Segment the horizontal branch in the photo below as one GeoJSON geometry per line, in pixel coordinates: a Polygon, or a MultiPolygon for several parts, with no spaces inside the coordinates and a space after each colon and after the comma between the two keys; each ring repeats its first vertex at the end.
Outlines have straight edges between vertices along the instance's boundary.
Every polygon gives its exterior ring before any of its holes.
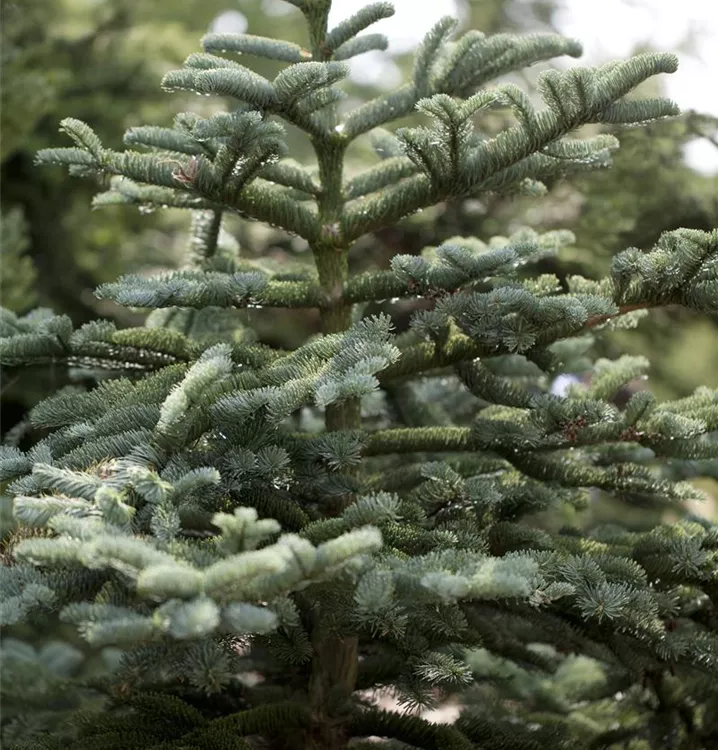
{"type": "MultiPolygon", "coordinates": [[[[350,240],[393,223],[421,209],[450,198],[469,197],[496,185],[497,175],[499,184],[505,188],[511,177],[539,179],[544,169],[545,149],[581,126],[602,121],[611,106],[628,105],[618,100],[651,75],[675,71],[676,59],[671,55],[644,55],[636,57],[604,74],[594,72],[575,79],[555,73],[545,75],[541,85],[542,95],[549,107],[537,112],[518,106],[521,122],[474,146],[464,136],[463,151],[460,161],[456,153],[450,158],[436,147],[447,137],[447,129],[459,138],[455,124],[446,125],[446,118],[436,115],[441,124],[432,131],[403,129],[402,139],[408,155],[425,173],[407,178],[365,199],[352,202],[346,208],[343,224],[345,234],[350,240]],[[510,170],[518,165],[524,165],[522,170],[510,170]]],[[[389,119],[400,117],[416,94],[416,88],[409,86],[392,95],[396,100],[385,97],[368,103],[351,114],[345,123],[344,132],[349,139],[389,119]]],[[[637,109],[626,114],[622,122],[639,122],[651,117],[661,117],[677,113],[673,103],[658,100],[637,109]]],[[[468,119],[455,106],[453,116],[468,119]]],[[[435,115],[439,110],[424,107],[426,112],[435,115]]]]}
{"type": "Polygon", "coordinates": [[[379,271],[377,272],[368,272],[354,275],[346,283],[344,287],[344,300],[353,303],[400,298],[410,296],[416,296],[417,292],[409,289],[407,281],[400,279],[394,271],[379,271]]]}
{"type": "Polygon", "coordinates": [[[421,95],[414,84],[405,84],[395,91],[382,95],[359,106],[349,114],[343,124],[343,131],[347,138],[353,140],[360,135],[389,122],[411,114],[414,110],[415,106],[421,95]]]}
{"type": "Polygon", "coordinates": [[[397,453],[466,451],[472,448],[472,429],[457,427],[419,427],[415,428],[400,428],[381,430],[371,434],[368,438],[364,452],[366,456],[397,453]]]}
{"type": "Polygon", "coordinates": [[[319,284],[311,280],[281,280],[269,279],[256,272],[221,273],[213,272],[181,271],[157,277],[147,277],[136,275],[123,276],[116,282],[101,285],[95,292],[96,298],[110,299],[126,307],[157,309],[177,307],[203,310],[208,307],[244,309],[249,307],[310,308],[329,304],[319,284]]]}
{"type": "MultiPolygon", "coordinates": [[[[509,352],[482,344],[463,334],[454,334],[443,345],[426,341],[404,348],[398,361],[378,375],[380,382],[385,382],[453,365],[463,361],[470,360],[480,357],[498,356],[509,352]]],[[[571,334],[576,335],[631,312],[652,307],[649,303],[621,306],[617,314],[595,316],[591,318],[579,329],[571,334]]],[[[547,346],[555,342],[556,337],[540,341],[541,346],[547,346]]]]}
{"type": "Polygon", "coordinates": [[[404,180],[393,186],[368,197],[349,202],[345,208],[342,224],[343,234],[347,241],[352,241],[365,234],[379,230],[415,213],[420,209],[440,202],[448,196],[448,192],[443,192],[431,184],[431,180],[423,173],[404,180]]]}
{"type": "Polygon", "coordinates": [[[435,369],[448,366],[464,360],[468,360],[483,356],[494,356],[501,353],[495,348],[490,348],[483,345],[462,334],[451,336],[442,346],[432,342],[422,342],[403,349],[398,361],[379,374],[380,383],[435,369]]]}
{"type": "Polygon", "coordinates": [[[472,750],[475,746],[463,733],[453,726],[433,723],[417,716],[373,709],[367,709],[356,714],[351,718],[350,731],[352,737],[379,736],[397,740],[412,746],[430,748],[442,748],[446,750],[472,750]]]}
{"type": "Polygon", "coordinates": [[[653,305],[647,302],[641,303],[620,306],[618,314],[611,315],[607,314],[594,316],[587,321],[584,328],[594,328],[617,317],[636,311],[650,309],[653,305]]]}
{"type": "Polygon", "coordinates": [[[419,170],[418,166],[407,157],[403,156],[396,156],[387,158],[350,179],[344,184],[344,194],[347,200],[353,200],[377,191],[402,179],[415,175],[419,170]]]}
{"type": "Polygon", "coordinates": [[[324,307],[328,302],[326,295],[319,284],[311,281],[291,281],[271,280],[262,291],[258,302],[260,306],[285,308],[307,308],[324,307]]]}
{"type": "Polygon", "coordinates": [[[320,226],[316,210],[312,210],[304,204],[289,196],[279,192],[271,183],[260,179],[256,179],[249,184],[235,197],[230,205],[235,210],[252,220],[260,221],[299,236],[311,243],[318,240],[320,233],[320,226]]]}

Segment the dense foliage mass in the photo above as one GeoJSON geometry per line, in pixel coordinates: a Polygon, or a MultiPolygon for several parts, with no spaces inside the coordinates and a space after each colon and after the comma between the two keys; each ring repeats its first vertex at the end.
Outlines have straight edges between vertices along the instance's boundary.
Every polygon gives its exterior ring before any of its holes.
{"type": "Polygon", "coordinates": [[[406,84],[350,110],[342,104],[347,59],[387,46],[383,36],[362,31],[393,12],[390,3],[371,3],[330,31],[330,0],[289,0],[306,18],[308,46],[245,34],[211,33],[163,87],[233,99],[230,111],[178,114],[173,127],[137,126],[125,133],[126,151],[108,149],[88,125],[70,117],[61,123],[74,146],[40,151],[40,164],[68,166],[72,175],[110,178],[95,204],[187,208],[195,216],[186,268],[160,276],[128,275],[98,288],[97,297],[150,312],[142,327],[121,329],[104,320],[74,328],[71,319],[42,309],[24,316],[2,311],[0,357],[5,368],[64,364],[97,380],[94,388],[66,387],[31,411],[31,421],[45,436],[25,452],[9,439],[0,451],[0,480],[7,482],[16,530],[4,545],[2,582],[4,741],[17,748],[354,748],[375,746],[430,748],[708,748],[718,741],[718,525],[683,510],[703,494],[686,479],[718,475],[718,392],[704,387],[680,401],[660,403],[646,390],[618,403],[616,393],[648,370],[644,357],[596,358],[594,342],[616,328],[629,328],[654,308],[676,306],[702,313],[718,313],[718,230],[681,229],[661,235],[653,247],[625,249],[602,280],[531,273],[533,268],[575,242],[571,232],[522,229],[488,239],[460,235],[418,254],[395,254],[388,268],[354,272],[349,251],[402,219],[437,203],[491,194],[541,196],[547,180],[608,166],[618,140],[607,134],[576,138],[575,131],[589,124],[641,124],[678,113],[671,101],[631,96],[642,81],[677,68],[673,54],[646,54],[600,67],[542,72],[540,109],[514,84],[489,85],[498,77],[559,55],[579,56],[579,43],[552,35],[456,33],[453,19],[443,19],[426,35],[406,84]],[[294,267],[246,259],[222,223],[231,214],[272,225],[305,241],[315,262],[294,267]],[[316,309],[323,331],[290,351],[256,342],[251,323],[268,308],[284,309],[288,327],[299,309],[316,309]],[[570,519],[606,495],[628,506],[670,507],[680,520],[672,525],[582,527],[570,519]],[[454,724],[435,725],[415,712],[380,711],[373,698],[389,691],[409,710],[452,700],[462,709],[454,724]],[[314,170],[287,156],[285,124],[305,134],[317,155],[314,170]],[[376,150],[376,162],[360,174],[345,174],[348,148],[369,136],[376,150]],[[255,55],[280,63],[273,79],[237,63],[237,55],[255,55]],[[495,134],[482,129],[482,117],[498,110],[510,112],[514,122],[495,134]],[[391,315],[414,300],[409,326],[397,334],[391,315]],[[550,385],[567,372],[582,375],[565,393],[550,385]],[[385,129],[418,110],[424,125],[385,129]],[[544,510],[569,519],[561,528],[545,522],[544,510]]]}

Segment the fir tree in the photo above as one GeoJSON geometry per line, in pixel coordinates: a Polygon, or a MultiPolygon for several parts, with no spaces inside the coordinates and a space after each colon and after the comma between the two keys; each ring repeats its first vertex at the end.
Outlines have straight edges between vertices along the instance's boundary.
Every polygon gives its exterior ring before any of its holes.
{"type": "Polygon", "coordinates": [[[400,88],[348,111],[341,104],[346,59],[387,45],[383,36],[362,31],[393,12],[390,3],[373,3],[329,31],[330,0],[290,0],[306,18],[308,46],[248,35],[208,34],[200,52],[164,77],[164,88],[228,98],[232,108],[209,116],[181,113],[172,128],[141,126],[126,132],[127,151],[108,150],[87,124],[70,118],[61,123],[74,146],[40,151],[40,164],[68,166],[72,175],[112,177],[96,205],[174,206],[195,212],[186,269],[156,277],[127,276],[97,289],[98,297],[150,311],[144,327],[121,329],[101,320],[75,329],[70,319],[43,309],[22,317],[3,311],[0,355],[5,368],[58,364],[97,375],[96,387],[64,389],[32,410],[31,421],[45,436],[25,452],[10,439],[2,449],[0,466],[17,526],[4,541],[2,583],[4,734],[6,745],[24,748],[311,748],[318,750],[367,747],[464,748],[710,748],[718,739],[718,526],[698,516],[644,530],[612,526],[551,532],[534,520],[540,510],[585,507],[592,487],[628,504],[660,503],[680,513],[682,502],[702,496],[684,477],[716,470],[718,393],[705,388],[680,401],[660,403],[643,391],[618,410],[611,399],[623,384],[645,373],[649,363],[637,357],[591,360],[592,341],[665,305],[718,312],[718,231],[680,230],[664,234],[653,248],[623,250],[601,281],[531,274],[531,265],[571,244],[570,232],[518,229],[507,237],[456,237],[419,255],[396,255],[387,269],[353,273],[349,253],[357,241],[435,203],[492,193],[542,195],[544,180],[607,166],[618,141],[612,136],[575,137],[588,123],[638,124],[677,114],[671,101],[629,97],[642,81],[677,68],[670,54],[644,54],[616,64],[542,73],[540,110],[514,84],[488,85],[497,77],[558,55],[580,55],[579,43],[552,35],[456,34],[452,18],[437,23],[418,50],[411,79],[400,88]],[[246,262],[222,224],[231,213],[272,225],[306,240],[315,260],[312,271],[246,262]],[[318,309],[324,332],[289,352],[254,341],[246,309],[292,309],[318,309]],[[453,725],[434,725],[417,714],[379,711],[369,696],[385,688],[411,710],[451,697],[464,708],[453,725]],[[65,638],[30,644],[27,633],[58,618],[105,660],[82,672],[83,651],[65,638]],[[423,299],[408,331],[395,335],[390,315],[365,314],[371,302],[423,299]],[[361,174],[344,175],[347,148],[371,133],[378,161],[361,174]],[[317,154],[313,170],[286,156],[284,123],[305,133],[317,154]],[[482,113],[509,109],[516,123],[494,136],[481,130],[482,113]],[[282,63],[272,81],[242,66],[238,55],[256,55],[282,63]],[[591,374],[564,397],[550,393],[550,379],[565,371],[591,374]],[[417,110],[426,118],[423,126],[387,129],[417,110]]]}

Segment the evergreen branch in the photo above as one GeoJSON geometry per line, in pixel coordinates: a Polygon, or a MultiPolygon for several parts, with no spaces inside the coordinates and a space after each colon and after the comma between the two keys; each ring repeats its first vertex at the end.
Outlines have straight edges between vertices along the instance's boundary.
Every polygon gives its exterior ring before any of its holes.
{"type": "Polygon", "coordinates": [[[324,140],[335,135],[335,131],[327,125],[325,119],[317,116],[317,111],[332,104],[344,95],[332,86],[347,76],[348,68],[344,63],[331,61],[327,62],[315,62],[298,63],[282,71],[273,82],[278,97],[276,105],[270,109],[312,136],[324,140]]]}
{"type": "MultiPolygon", "coordinates": [[[[0,362],[7,367],[28,366],[64,363],[71,367],[94,368],[113,370],[157,370],[176,363],[192,363],[201,355],[203,347],[177,331],[167,328],[134,328],[118,330],[111,323],[89,324],[75,331],[62,328],[64,322],[61,317],[58,322],[51,318],[47,321],[37,320],[31,329],[0,339],[0,362]]],[[[233,362],[260,368],[287,355],[265,346],[236,343],[232,348],[233,362]]]]}
{"type": "Polygon", "coordinates": [[[319,307],[322,303],[322,290],[315,282],[272,280],[257,272],[233,273],[183,271],[155,277],[132,275],[122,277],[116,282],[102,285],[95,293],[99,299],[111,299],[119,304],[130,307],[157,309],[175,307],[202,309],[209,307],[231,307],[243,309],[249,306],[284,307],[290,308],[319,307]]]}
{"type": "Polygon", "coordinates": [[[543,180],[567,176],[610,166],[611,162],[610,150],[602,149],[593,152],[589,158],[564,158],[553,154],[539,153],[532,154],[517,163],[502,169],[484,181],[479,189],[481,193],[511,194],[517,191],[521,191],[527,183],[533,186],[535,192],[531,191],[526,194],[542,196],[545,192],[545,188],[540,187],[544,184],[528,175],[534,175],[543,180]]]}
{"type": "MultiPolygon", "coordinates": [[[[546,156],[536,154],[581,125],[600,121],[610,104],[652,75],[677,69],[674,55],[643,55],[605,72],[601,70],[561,75],[553,70],[542,77],[542,92],[549,107],[527,120],[470,149],[467,128],[463,134],[456,131],[455,115],[447,111],[451,122],[433,131],[414,129],[402,136],[407,145],[407,153],[427,174],[407,179],[375,195],[348,206],[344,218],[345,233],[352,239],[390,224],[425,207],[450,197],[467,197],[489,186],[496,188],[497,174],[514,167],[514,171],[505,175],[499,184],[505,185],[509,178],[538,178],[546,164],[546,156]],[[451,164],[457,167],[455,160],[441,158],[436,153],[436,143],[446,143],[447,134],[452,134],[468,148],[459,174],[452,172],[451,164]],[[568,98],[559,93],[561,87],[579,103],[567,110],[563,107],[568,98]],[[436,161],[435,169],[429,166],[436,161]]],[[[344,133],[350,138],[362,131],[364,124],[380,125],[384,106],[392,107],[382,102],[366,114],[358,110],[346,120],[344,133]]],[[[642,121],[652,113],[655,118],[677,113],[676,107],[662,100],[644,103],[635,113],[642,121]]],[[[402,95],[404,99],[401,103],[406,107],[414,92],[407,89],[402,95]]],[[[442,121],[442,113],[435,108],[431,111],[442,121]]],[[[440,96],[433,96],[428,102],[438,100],[440,96]]]]}
{"type": "Polygon", "coordinates": [[[92,201],[93,208],[98,208],[115,205],[130,205],[139,206],[141,210],[153,210],[157,206],[190,209],[221,210],[225,207],[181,189],[139,184],[128,178],[120,176],[112,176],[110,180],[110,189],[95,196],[92,201]]]}
{"type": "Polygon", "coordinates": [[[342,130],[350,139],[381,125],[408,115],[421,98],[440,93],[463,96],[468,95],[489,80],[527,65],[563,54],[578,56],[582,48],[573,40],[568,40],[556,35],[536,35],[527,39],[510,35],[496,35],[488,39],[478,32],[469,31],[437,65],[436,61],[439,51],[448,46],[447,41],[456,23],[455,19],[443,18],[429,33],[417,54],[414,70],[414,82],[362,105],[347,117],[342,130]]]}
{"type": "Polygon", "coordinates": [[[190,250],[195,264],[199,265],[216,254],[222,222],[222,210],[193,212],[190,243],[190,250]]]}
{"type": "Polygon", "coordinates": [[[184,69],[167,72],[162,81],[163,89],[170,92],[186,90],[208,95],[227,96],[249,104],[259,110],[275,107],[278,102],[276,91],[271,83],[264,77],[237,63],[216,57],[214,61],[222,67],[194,67],[189,58],[184,69]]]}
{"type": "Polygon", "coordinates": [[[472,750],[474,746],[461,731],[448,725],[435,724],[415,716],[386,711],[368,709],[354,715],[351,720],[349,728],[352,737],[378,736],[398,740],[424,750],[472,750]]]}
{"type": "Polygon", "coordinates": [[[511,72],[558,56],[567,55],[574,58],[582,56],[583,50],[582,45],[576,40],[553,34],[533,34],[518,36],[511,34],[497,34],[487,38],[470,30],[465,36],[469,39],[465,45],[458,43],[436,74],[451,86],[449,93],[467,96],[489,81],[511,72]]]}
{"type": "Polygon", "coordinates": [[[366,34],[350,40],[346,42],[336,49],[333,55],[333,59],[337,61],[343,61],[371,51],[385,51],[388,47],[389,43],[385,35],[381,34],[366,34]]]}
{"type": "Polygon", "coordinates": [[[95,159],[99,160],[102,158],[104,150],[101,142],[99,138],[87,124],[74,118],[65,118],[60,123],[60,128],[61,132],[65,132],[76,144],[80,148],[92,155],[95,159]]]}
{"type": "MultiPolygon", "coordinates": [[[[563,743],[563,733],[559,728],[554,732],[544,730],[543,725],[538,732],[521,722],[503,722],[485,718],[483,714],[471,715],[470,710],[462,713],[457,722],[457,727],[478,747],[512,748],[510,750],[544,750],[548,747],[562,748],[563,743]]],[[[521,663],[521,659],[516,655],[507,653],[505,657],[521,663]]],[[[551,671],[551,666],[543,665],[538,665],[541,670],[551,671]]]]}
{"type": "Polygon", "coordinates": [[[261,306],[274,307],[303,308],[322,308],[326,302],[322,288],[315,281],[284,281],[276,280],[269,282],[263,291],[258,301],[261,306]]]}
{"type": "Polygon", "coordinates": [[[313,179],[311,175],[302,165],[289,159],[286,159],[279,162],[265,166],[259,173],[260,177],[271,182],[298,190],[307,194],[317,196],[321,190],[321,186],[313,179]]]}
{"type": "MultiPolygon", "coordinates": [[[[53,334],[40,340],[36,335],[23,334],[0,340],[0,361],[6,366],[31,365],[65,362],[72,366],[97,367],[104,369],[155,369],[174,362],[192,362],[197,355],[194,349],[166,349],[171,331],[161,333],[157,328],[150,338],[137,339],[144,329],[113,332],[113,328],[91,327],[81,337],[71,339],[64,349],[53,334]]],[[[121,304],[143,308],[170,308],[178,305],[200,309],[207,305],[243,308],[253,304],[270,307],[324,307],[326,303],[321,288],[312,281],[267,281],[248,297],[225,285],[235,277],[228,274],[214,274],[221,286],[209,284],[211,277],[204,273],[200,287],[177,285],[173,280],[191,280],[192,272],[180,272],[163,278],[125,277],[117,282],[101,286],[97,293],[100,298],[113,299],[121,304]]],[[[418,373],[439,369],[479,357],[494,356],[500,353],[495,347],[483,345],[458,332],[442,343],[422,342],[402,349],[399,359],[377,375],[379,382],[386,383],[418,373]]],[[[362,283],[349,287],[358,297],[364,285],[378,283],[387,293],[396,291],[394,276],[387,273],[358,277],[362,283]]],[[[623,306],[616,315],[598,315],[589,319],[579,331],[591,329],[632,311],[649,308],[648,304],[623,306]]],[[[240,359],[250,356],[254,362],[261,349],[234,346],[240,359]]],[[[555,334],[548,332],[539,342],[542,347],[557,341],[555,334]]]]}
{"type": "Polygon", "coordinates": [[[450,195],[448,191],[444,194],[437,188],[432,185],[430,178],[423,174],[418,174],[403,180],[399,184],[384,189],[377,193],[351,201],[346,205],[342,220],[343,236],[350,242],[365,234],[370,233],[391,225],[425,207],[434,205],[450,195]]]}
{"type": "MultiPolygon", "coordinates": [[[[399,467],[392,465],[391,471],[379,472],[366,476],[366,486],[370,489],[384,489],[390,492],[402,492],[411,490],[425,480],[425,463],[422,459],[412,463],[405,462],[399,467]]],[[[476,453],[442,456],[442,463],[462,476],[470,476],[478,474],[512,470],[510,463],[499,457],[476,453]]]]}
{"type": "Polygon", "coordinates": [[[281,40],[240,33],[211,33],[204,36],[201,40],[202,47],[207,52],[236,53],[240,55],[247,54],[290,63],[297,63],[311,60],[311,53],[298,45],[281,40]]]}
{"type": "MultiPolygon", "coordinates": [[[[242,119],[243,137],[256,140],[256,152],[248,156],[247,164],[240,175],[231,174],[240,155],[235,148],[222,147],[216,156],[217,167],[203,156],[193,156],[186,165],[174,160],[159,159],[157,155],[127,151],[119,153],[104,149],[99,156],[76,149],[56,149],[38,153],[38,163],[64,163],[119,176],[165,190],[159,193],[147,188],[136,188],[124,181],[115,183],[111,199],[106,197],[105,203],[132,201],[138,203],[159,201],[159,205],[189,205],[196,208],[209,207],[226,207],[249,217],[298,235],[312,242],[319,234],[316,212],[298,202],[293,196],[285,194],[269,181],[258,179],[246,184],[257,172],[266,167],[265,161],[277,147],[277,134],[267,126],[263,130],[251,112],[242,119]],[[186,191],[191,197],[185,202],[178,195],[186,191]],[[210,202],[209,206],[201,204],[203,199],[210,202]]],[[[310,186],[305,177],[290,165],[275,165],[268,173],[275,178],[300,184],[303,189],[310,186]]]]}
{"type": "Polygon", "coordinates": [[[259,343],[252,344],[232,343],[232,359],[238,364],[255,369],[259,369],[279,360],[288,355],[287,352],[273,348],[267,345],[259,343]]]}
{"type": "Polygon", "coordinates": [[[193,155],[207,154],[207,149],[205,145],[194,140],[187,134],[175,129],[152,126],[141,126],[128,129],[125,134],[123,140],[126,145],[143,145],[162,152],[172,152],[176,154],[193,155]]]}
{"type": "MultiPolygon", "coordinates": [[[[205,733],[217,735],[237,734],[241,736],[260,735],[272,737],[282,737],[287,731],[304,729],[310,725],[310,715],[306,708],[300,704],[290,701],[286,701],[250,709],[214,719],[208,723],[206,727],[197,730],[197,740],[205,733]]],[[[189,736],[186,741],[191,741],[194,736],[189,736]]]]}
{"type": "Polygon", "coordinates": [[[344,186],[344,195],[347,200],[353,200],[377,191],[389,185],[416,174],[418,167],[408,157],[400,156],[385,159],[376,165],[347,181],[344,186]]]}
{"type": "MultiPolygon", "coordinates": [[[[479,357],[490,357],[505,353],[492,346],[488,346],[475,341],[463,334],[453,334],[444,343],[426,342],[411,345],[402,350],[399,360],[380,375],[380,381],[385,382],[415,374],[449,366],[479,357]]],[[[606,314],[596,315],[589,319],[571,335],[579,335],[582,331],[591,329],[636,310],[646,309],[652,305],[645,303],[637,306],[630,305],[619,308],[618,313],[612,315],[606,314]]],[[[558,339],[553,333],[548,333],[541,337],[540,346],[546,346],[558,339]]]]}
{"type": "Polygon", "coordinates": [[[638,305],[650,300],[653,306],[676,304],[704,312],[714,312],[718,307],[718,281],[716,272],[718,255],[718,229],[709,232],[687,229],[681,229],[663,233],[651,252],[644,253],[633,247],[618,254],[613,261],[611,271],[612,292],[617,302],[623,306],[638,305]]]}
{"type": "MultiPolygon", "coordinates": [[[[432,29],[425,36],[416,53],[412,73],[412,78],[417,89],[425,95],[430,91],[432,79],[433,69],[437,61],[446,49],[457,25],[457,20],[449,16],[444,16],[436,22],[432,29]]],[[[483,38],[483,34],[478,34],[479,38],[483,38]]],[[[466,34],[461,41],[470,35],[466,34]]]]}
{"type": "Polygon", "coordinates": [[[518,268],[556,252],[561,247],[572,242],[574,238],[570,232],[548,232],[540,236],[531,230],[526,229],[515,232],[510,238],[497,238],[489,245],[473,238],[455,238],[439,246],[436,250],[436,259],[430,261],[421,256],[395,255],[391,260],[392,272],[372,272],[356,275],[346,283],[345,297],[354,302],[391,298],[398,298],[420,294],[432,297],[444,292],[454,292],[473,282],[486,282],[490,277],[513,278],[518,268]]]}
{"type": "Polygon", "coordinates": [[[363,7],[357,12],[341,23],[327,34],[324,41],[327,50],[335,51],[369,26],[383,19],[393,16],[395,11],[393,5],[388,2],[374,2],[363,7]]]}
{"type": "Polygon", "coordinates": [[[316,211],[305,206],[290,196],[281,194],[266,181],[258,179],[245,187],[232,201],[230,207],[249,219],[261,221],[272,226],[278,227],[292,234],[296,234],[311,243],[317,241],[320,235],[320,228],[316,211]]]}
{"type": "Polygon", "coordinates": [[[613,493],[648,495],[667,501],[671,504],[684,502],[690,499],[703,499],[703,495],[685,482],[681,485],[663,481],[648,473],[637,465],[603,468],[572,462],[568,463],[560,458],[546,456],[536,453],[522,452],[505,456],[517,469],[527,476],[540,481],[555,481],[566,487],[593,487],[613,493]]]}
{"type": "Polygon", "coordinates": [[[365,133],[387,123],[411,114],[421,95],[413,84],[406,84],[396,90],[361,105],[354,110],[347,116],[342,125],[342,132],[348,140],[352,140],[365,133]]]}
{"type": "Polygon", "coordinates": [[[488,347],[478,344],[467,336],[460,334],[454,334],[445,343],[424,342],[412,345],[402,350],[399,360],[380,375],[380,382],[389,381],[427,371],[452,365],[464,360],[470,360],[478,357],[495,355],[496,351],[488,347]]]}
{"type": "Polygon", "coordinates": [[[299,203],[295,197],[279,191],[273,183],[284,184],[290,183],[290,187],[305,190],[313,185],[297,172],[279,165],[263,168],[262,173],[267,179],[256,179],[231,197],[220,193],[213,189],[209,195],[203,196],[190,191],[177,189],[177,173],[170,168],[168,179],[163,171],[162,178],[156,183],[156,170],[149,169],[149,162],[142,162],[148,168],[141,171],[125,172],[123,166],[113,167],[111,163],[107,165],[107,170],[119,176],[120,181],[113,183],[112,190],[95,199],[95,205],[110,205],[118,203],[130,203],[142,206],[166,205],[181,208],[228,208],[256,221],[260,221],[299,236],[311,242],[317,237],[319,230],[315,210],[299,203]],[[151,182],[152,185],[135,185],[134,180],[151,182]]]}
{"type": "Polygon", "coordinates": [[[647,100],[631,101],[623,101],[615,102],[600,114],[600,122],[610,124],[645,124],[656,120],[675,116],[678,110],[677,106],[674,102],[661,98],[656,98],[647,100]]]}
{"type": "Polygon", "coordinates": [[[455,369],[461,380],[471,393],[483,400],[522,409],[530,408],[534,399],[532,394],[526,389],[491,372],[481,360],[477,359],[471,362],[466,361],[458,363],[455,369]]]}
{"type": "Polygon", "coordinates": [[[410,288],[408,283],[400,278],[392,271],[376,271],[356,275],[349,279],[344,288],[344,298],[348,301],[354,303],[379,300],[393,299],[416,295],[416,291],[410,288]]]}
{"type": "Polygon", "coordinates": [[[433,452],[451,452],[472,450],[472,429],[456,427],[418,427],[416,428],[399,428],[383,430],[370,434],[367,439],[364,453],[368,456],[396,453],[433,452]]]}
{"type": "Polygon", "coordinates": [[[621,306],[617,315],[615,314],[602,314],[593,316],[588,319],[584,325],[584,329],[590,329],[601,325],[620,316],[628,314],[635,311],[651,309],[654,305],[649,302],[641,302],[643,303],[638,303],[621,306]]]}

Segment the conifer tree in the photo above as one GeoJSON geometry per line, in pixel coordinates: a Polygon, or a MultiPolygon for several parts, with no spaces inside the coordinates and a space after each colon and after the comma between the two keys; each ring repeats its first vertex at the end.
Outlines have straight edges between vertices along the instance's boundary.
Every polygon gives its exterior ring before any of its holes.
{"type": "Polygon", "coordinates": [[[647,372],[644,358],[591,359],[592,342],[664,305],[718,312],[718,231],[679,230],[664,234],[652,248],[629,248],[614,257],[609,276],[599,281],[573,276],[565,290],[554,276],[531,274],[531,265],[571,244],[570,232],[518,229],[506,237],[458,237],[416,255],[395,255],[389,268],[354,274],[349,253],[358,240],[438,202],[492,193],[542,195],[543,180],[607,166],[618,141],[612,136],[576,137],[582,125],[607,122],[634,125],[677,114],[673,102],[628,96],[642,81],[677,68],[671,54],[646,54],[608,65],[542,73],[540,110],[518,87],[494,79],[557,55],[579,56],[579,43],[553,35],[457,34],[449,17],[430,30],[417,53],[410,81],[348,112],[341,104],[347,59],[387,45],[383,36],[363,31],[394,11],[388,2],[370,3],[334,29],[328,29],[329,0],[290,0],[306,19],[307,46],[244,34],[209,34],[183,67],[164,76],[164,89],[225,97],[231,107],[206,117],[190,112],[177,115],[173,128],[142,126],[127,131],[125,152],[108,149],[85,122],[65,118],[61,127],[75,145],[39,152],[40,165],[66,165],[73,176],[108,175],[111,185],[95,204],[187,208],[195,216],[185,269],[159,276],[127,276],[97,289],[97,296],[150,312],[143,327],[119,329],[104,320],[74,328],[71,319],[42,309],[22,317],[3,311],[0,351],[3,367],[64,365],[97,375],[96,387],[64,389],[32,410],[31,421],[45,436],[25,452],[9,441],[0,451],[0,469],[17,527],[4,542],[2,583],[4,740],[10,748],[293,748],[325,750],[382,746],[428,748],[710,748],[718,741],[718,526],[698,516],[640,531],[616,525],[552,532],[534,520],[538,511],[585,507],[593,487],[633,506],[648,501],[675,509],[702,495],[684,478],[713,470],[718,460],[718,392],[703,388],[681,401],[662,403],[641,391],[620,410],[610,400],[623,384],[647,372]],[[247,262],[222,224],[232,214],[275,226],[308,242],[313,270],[247,262]],[[245,311],[268,307],[292,310],[318,309],[324,331],[290,352],[255,342],[245,311]],[[82,672],[83,650],[64,637],[38,644],[27,641],[29,629],[60,621],[104,659],[82,672]],[[422,299],[408,331],[394,334],[391,316],[366,314],[371,302],[422,299]],[[374,138],[377,162],[359,175],[344,174],[346,150],[364,136],[374,138]],[[307,134],[317,165],[306,168],[285,152],[285,124],[307,134]],[[451,698],[464,709],[454,724],[437,725],[411,711],[451,698]],[[512,111],[516,123],[494,136],[481,130],[482,115],[498,107],[512,111]],[[550,378],[579,370],[592,376],[563,396],[550,393],[550,378]],[[241,65],[241,55],[257,55],[282,64],[272,81],[241,65]],[[381,711],[371,699],[378,690],[393,691],[407,712],[381,711]],[[422,126],[390,129],[416,110],[426,118],[422,126]]]}

